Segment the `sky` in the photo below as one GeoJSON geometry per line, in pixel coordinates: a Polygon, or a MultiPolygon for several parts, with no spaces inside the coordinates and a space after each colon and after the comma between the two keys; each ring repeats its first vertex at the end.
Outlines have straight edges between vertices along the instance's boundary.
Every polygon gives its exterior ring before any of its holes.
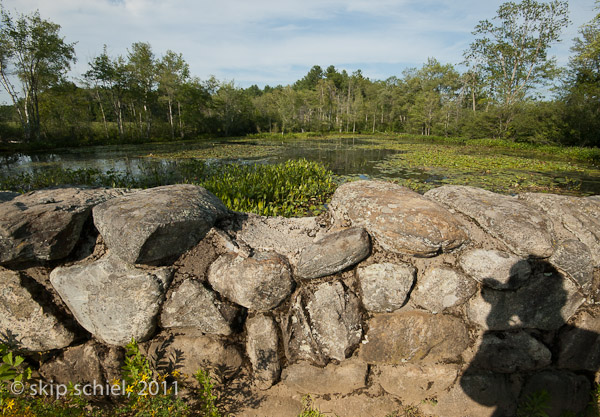
{"type": "MultiPolygon", "coordinates": [[[[480,20],[493,18],[502,1],[493,0],[237,0],[0,0],[13,17],[19,13],[28,14],[38,10],[43,18],[61,25],[61,33],[69,43],[74,42],[78,61],[73,67],[70,75],[76,79],[88,69],[88,62],[101,53],[105,43],[111,56],[125,55],[133,42],[149,42],[158,58],[169,49],[182,54],[190,66],[191,74],[203,80],[213,75],[220,81],[232,81],[239,87],[291,84],[305,75],[314,64],[325,68],[330,65],[350,72],[360,69],[369,79],[382,80],[392,76],[401,76],[404,69],[422,66],[432,56],[442,63],[460,64],[463,52],[475,38],[471,33],[480,20]]],[[[567,65],[570,47],[579,27],[595,15],[594,0],[573,0],[569,2],[571,25],[563,34],[563,41],[551,50],[561,65],[567,65]]]]}

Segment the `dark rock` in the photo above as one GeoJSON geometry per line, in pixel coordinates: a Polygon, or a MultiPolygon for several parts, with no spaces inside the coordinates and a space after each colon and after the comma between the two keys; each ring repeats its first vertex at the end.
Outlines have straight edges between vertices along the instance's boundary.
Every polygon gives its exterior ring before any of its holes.
{"type": "Polygon", "coordinates": [[[568,412],[574,415],[583,412],[588,404],[591,387],[587,378],[567,371],[544,371],[534,375],[528,380],[524,386],[519,399],[520,404],[526,403],[533,397],[538,396],[545,390],[548,401],[547,406],[544,411],[550,417],[557,417],[565,415],[564,413],[568,412]]]}
{"type": "Polygon", "coordinates": [[[570,323],[562,328],[559,334],[559,341],[558,366],[577,371],[585,370],[597,373],[600,369],[600,312],[597,307],[592,311],[584,311],[570,323]]]}

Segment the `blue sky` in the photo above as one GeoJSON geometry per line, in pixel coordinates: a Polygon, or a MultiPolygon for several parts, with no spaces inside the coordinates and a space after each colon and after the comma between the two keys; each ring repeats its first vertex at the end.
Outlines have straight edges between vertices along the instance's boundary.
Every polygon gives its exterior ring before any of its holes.
{"type": "MultiPolygon", "coordinates": [[[[30,13],[38,9],[43,17],[61,25],[61,32],[68,42],[75,42],[78,61],[71,73],[75,78],[87,70],[87,63],[107,45],[110,55],[126,54],[128,46],[137,41],[150,42],[157,57],[169,49],[181,53],[190,65],[191,73],[203,79],[213,75],[220,80],[234,80],[237,86],[289,84],[304,76],[313,65],[332,66],[350,71],[361,68],[364,75],[372,79],[385,79],[391,76],[401,76],[403,69],[420,66],[431,56],[443,63],[459,64],[462,59],[462,53],[474,38],[471,33],[478,21],[492,18],[502,1],[490,0],[294,0],[1,0],[5,8],[12,12],[30,13]]],[[[569,49],[580,25],[588,21],[595,15],[594,0],[573,0],[569,2],[572,25],[563,35],[563,42],[551,51],[564,66],[568,61],[569,49]]]]}

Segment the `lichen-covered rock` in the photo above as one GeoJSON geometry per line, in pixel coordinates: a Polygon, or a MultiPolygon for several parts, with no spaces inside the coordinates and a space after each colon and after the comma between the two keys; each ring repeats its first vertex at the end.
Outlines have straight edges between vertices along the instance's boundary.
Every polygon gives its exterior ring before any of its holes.
{"type": "Polygon", "coordinates": [[[443,311],[449,308],[461,305],[467,301],[477,290],[477,286],[475,281],[447,267],[434,267],[428,269],[418,278],[416,286],[411,296],[412,301],[417,305],[435,314],[443,311]]]}
{"type": "Polygon", "coordinates": [[[567,412],[573,415],[578,415],[584,411],[588,404],[591,387],[587,378],[582,375],[577,375],[568,371],[564,371],[548,370],[535,374],[526,382],[520,395],[519,402],[522,403],[527,402],[529,396],[546,390],[548,396],[548,400],[544,412],[550,417],[557,417],[564,416],[567,412]]]}
{"type": "Polygon", "coordinates": [[[526,260],[519,257],[502,251],[494,250],[474,249],[463,254],[460,259],[459,263],[463,271],[479,282],[489,285],[496,289],[516,289],[526,282],[531,275],[531,266],[526,260]]]}
{"type": "Polygon", "coordinates": [[[447,185],[428,191],[425,196],[441,203],[475,220],[484,230],[504,243],[520,256],[549,257],[553,252],[552,237],[550,233],[551,225],[549,219],[540,211],[533,208],[515,197],[497,194],[486,190],[468,186],[461,186],[447,185]]]}
{"type": "Polygon", "coordinates": [[[302,360],[310,361],[319,365],[324,365],[331,359],[341,361],[350,355],[360,342],[362,334],[362,326],[358,298],[339,282],[326,282],[318,285],[313,291],[309,291],[299,294],[291,306],[288,314],[283,323],[284,346],[287,358],[291,362],[302,360]]]}
{"type": "Polygon", "coordinates": [[[600,369],[600,310],[597,306],[593,311],[585,311],[580,314],[560,330],[559,337],[558,367],[579,371],[585,370],[597,373],[600,369]]]}
{"type": "Polygon", "coordinates": [[[356,264],[367,257],[370,251],[370,243],[368,233],[362,228],[352,228],[331,233],[319,240],[305,247],[300,256],[296,270],[296,275],[301,278],[308,279],[317,278],[337,273],[352,265],[356,264]]]}
{"type": "Polygon", "coordinates": [[[252,366],[254,383],[260,389],[264,390],[269,388],[279,379],[281,368],[278,351],[279,338],[276,324],[271,317],[263,315],[259,315],[249,318],[246,322],[246,330],[247,334],[246,343],[246,350],[252,366]]]}
{"type": "Polygon", "coordinates": [[[401,400],[402,404],[418,405],[422,404],[424,400],[434,398],[449,388],[455,381],[458,375],[459,370],[459,366],[454,364],[415,364],[407,363],[399,365],[381,365],[376,368],[374,381],[380,384],[383,389],[401,400]]]}
{"type": "Polygon", "coordinates": [[[167,268],[139,269],[123,262],[113,254],[92,263],[56,268],[50,273],[50,281],[79,324],[100,340],[107,344],[123,346],[133,339],[142,341],[152,336],[156,328],[160,308],[164,300],[166,289],[171,279],[171,270],[167,268]]]}
{"type": "Polygon", "coordinates": [[[70,345],[76,338],[73,327],[68,325],[65,317],[60,317],[56,308],[49,302],[44,302],[43,298],[50,298],[38,293],[45,291],[39,284],[22,282],[21,278],[18,272],[8,270],[0,267],[0,331],[2,337],[13,339],[19,348],[28,351],[43,351],[63,348],[70,345]]]}
{"type": "Polygon", "coordinates": [[[200,281],[190,279],[185,281],[176,289],[171,293],[169,298],[164,303],[160,319],[160,325],[164,328],[187,328],[200,330],[202,333],[228,335],[232,333],[232,323],[236,316],[237,309],[220,302],[212,291],[204,287],[200,281]]]}
{"type": "Polygon", "coordinates": [[[4,264],[8,263],[35,260],[55,260],[63,258],[70,254],[80,237],[84,223],[90,216],[92,207],[107,200],[124,194],[125,190],[111,189],[58,188],[54,189],[40,190],[17,196],[6,202],[0,203],[0,263],[4,264]]]}
{"type": "Polygon", "coordinates": [[[388,182],[374,181],[357,181],[343,184],[336,191],[329,206],[335,223],[341,225],[349,224],[366,228],[369,234],[376,239],[383,248],[392,252],[422,256],[433,256],[442,251],[446,252],[461,246],[469,238],[450,212],[437,203],[428,199],[409,189],[388,182]]]}
{"type": "Polygon", "coordinates": [[[583,297],[572,282],[556,273],[542,274],[536,275],[529,279],[527,283],[515,291],[503,291],[484,287],[481,292],[467,304],[467,315],[470,320],[487,330],[506,330],[528,328],[536,328],[544,330],[556,330],[566,323],[584,301],[583,297]]]}
{"type": "Polygon", "coordinates": [[[549,260],[550,263],[566,273],[587,293],[591,288],[594,270],[594,265],[592,253],[584,243],[574,239],[564,241],[559,244],[556,250],[549,260]]]}
{"type": "Polygon", "coordinates": [[[116,198],[94,207],[93,212],[94,222],[109,249],[127,263],[154,264],[169,258],[178,256],[198,243],[211,228],[217,219],[225,216],[229,212],[219,199],[202,187],[185,184],[179,184],[142,190],[122,197],[116,198]]]}
{"type": "Polygon", "coordinates": [[[229,253],[220,256],[210,267],[208,273],[208,279],[212,287],[224,297],[240,305],[252,310],[266,312],[278,306],[291,294],[294,288],[294,283],[288,262],[284,257],[274,252],[259,252],[248,258],[229,253]]]}
{"type": "Polygon", "coordinates": [[[392,312],[402,307],[406,302],[410,291],[414,283],[416,274],[415,268],[407,264],[380,263],[357,268],[357,274],[362,294],[362,300],[366,309],[373,312],[392,312]]]}
{"type": "Polygon", "coordinates": [[[562,227],[582,242],[589,248],[595,266],[600,266],[600,199],[576,197],[550,194],[532,193],[527,193],[519,196],[520,199],[529,205],[542,211],[550,218],[556,229],[562,227]]]}
{"type": "Polygon", "coordinates": [[[362,344],[359,353],[361,359],[370,364],[386,364],[393,365],[405,363],[433,363],[441,361],[456,360],[468,345],[469,339],[466,325],[460,320],[454,317],[446,315],[436,315],[415,311],[384,314],[373,317],[369,322],[369,329],[366,336],[366,343],[362,344]]]}
{"type": "Polygon", "coordinates": [[[503,373],[526,372],[544,368],[550,364],[552,359],[550,350],[542,343],[524,331],[520,331],[515,333],[488,333],[484,334],[482,341],[477,347],[478,351],[475,357],[471,362],[471,366],[475,368],[488,370],[503,373]]]}
{"type": "Polygon", "coordinates": [[[329,364],[324,368],[316,366],[306,362],[299,362],[291,365],[285,368],[282,374],[282,382],[287,386],[296,390],[301,393],[306,394],[326,395],[329,394],[348,394],[356,390],[366,386],[366,382],[368,370],[367,364],[354,359],[344,361],[339,364],[329,364]]]}

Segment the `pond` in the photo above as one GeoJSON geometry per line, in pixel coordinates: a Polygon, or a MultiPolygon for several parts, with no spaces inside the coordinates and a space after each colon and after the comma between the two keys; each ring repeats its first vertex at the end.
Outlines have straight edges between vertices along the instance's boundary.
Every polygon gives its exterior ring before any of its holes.
{"type": "Polygon", "coordinates": [[[600,194],[600,169],[589,164],[579,163],[532,151],[423,142],[414,138],[355,137],[294,139],[227,139],[146,144],[73,148],[46,153],[19,154],[0,156],[3,174],[33,173],[58,167],[65,169],[96,168],[104,172],[130,173],[136,176],[149,166],[169,164],[182,159],[202,159],[212,163],[253,163],[272,164],[301,158],[322,163],[337,175],[347,177],[392,179],[419,191],[446,184],[472,185],[510,194],[528,191],[540,191],[579,195],[600,194]]]}

